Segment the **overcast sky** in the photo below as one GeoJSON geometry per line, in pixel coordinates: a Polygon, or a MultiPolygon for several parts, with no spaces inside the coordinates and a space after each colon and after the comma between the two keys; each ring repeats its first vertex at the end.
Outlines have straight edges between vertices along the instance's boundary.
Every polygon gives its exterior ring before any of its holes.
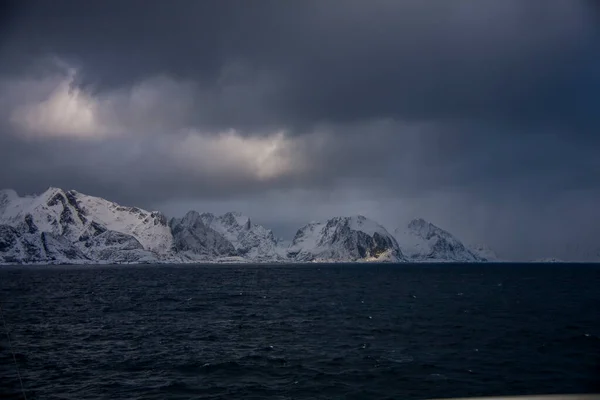
{"type": "Polygon", "coordinates": [[[176,1],[150,0],[2,1],[0,31],[0,187],[13,188],[21,194],[38,193],[53,185],[179,216],[190,209],[215,212],[239,210],[288,239],[305,222],[341,215],[364,214],[393,229],[415,217],[423,217],[470,243],[488,243],[502,258],[527,259],[551,256],[575,259],[588,258],[600,250],[600,17],[596,1],[558,0],[428,0],[176,1]]]}

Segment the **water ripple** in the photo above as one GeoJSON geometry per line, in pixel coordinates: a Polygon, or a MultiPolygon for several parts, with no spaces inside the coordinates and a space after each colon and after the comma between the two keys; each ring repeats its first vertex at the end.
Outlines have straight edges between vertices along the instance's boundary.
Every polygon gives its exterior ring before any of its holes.
{"type": "MultiPolygon", "coordinates": [[[[597,384],[600,361],[600,268],[564,266],[548,268],[517,266],[273,266],[232,266],[64,267],[0,268],[0,294],[15,353],[29,399],[266,399],[362,398],[377,399],[416,399],[442,397],[578,392],[586,393],[600,390],[597,384]]],[[[6,338],[0,339],[0,398],[20,398],[20,388],[6,338]]]]}

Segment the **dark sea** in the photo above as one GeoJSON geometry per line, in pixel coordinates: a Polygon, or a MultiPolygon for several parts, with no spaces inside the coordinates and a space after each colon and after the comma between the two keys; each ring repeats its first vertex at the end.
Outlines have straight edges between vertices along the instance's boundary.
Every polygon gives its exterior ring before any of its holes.
{"type": "Polygon", "coordinates": [[[22,399],[17,367],[21,375],[27,399],[423,399],[443,397],[581,393],[600,393],[600,265],[328,265],[300,266],[213,265],[209,266],[91,266],[0,267],[0,297],[6,329],[0,325],[0,399],[22,399]],[[6,335],[8,330],[15,355],[15,366],[6,335]]]}

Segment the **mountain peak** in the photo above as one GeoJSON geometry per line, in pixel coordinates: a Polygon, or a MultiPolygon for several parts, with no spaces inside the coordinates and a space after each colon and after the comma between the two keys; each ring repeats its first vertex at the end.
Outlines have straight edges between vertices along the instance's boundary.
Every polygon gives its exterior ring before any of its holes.
{"type": "Polygon", "coordinates": [[[57,195],[64,195],[65,193],[61,188],[51,187],[50,187],[41,193],[39,197],[46,199],[50,199],[57,195]]]}
{"type": "Polygon", "coordinates": [[[18,199],[19,197],[16,191],[11,189],[3,189],[1,190],[0,191],[0,214],[1,216],[3,210],[9,203],[14,201],[18,199]]]}
{"type": "Polygon", "coordinates": [[[232,211],[233,212],[228,212],[219,217],[224,223],[230,225],[245,226],[248,224],[249,218],[241,213],[232,211]]]}
{"type": "Polygon", "coordinates": [[[406,228],[399,227],[393,232],[403,253],[415,261],[433,261],[437,262],[442,261],[469,262],[482,261],[481,257],[465,247],[463,243],[449,232],[429,222],[422,218],[416,218],[409,222],[406,228]]]}
{"type": "Polygon", "coordinates": [[[408,225],[411,226],[424,226],[432,223],[430,223],[423,218],[419,217],[411,220],[408,225]]]}
{"type": "Polygon", "coordinates": [[[335,217],[323,222],[308,224],[298,230],[288,250],[288,257],[298,261],[328,260],[343,261],[398,261],[404,259],[395,239],[379,224],[363,216],[353,216],[351,217],[335,217]],[[385,259],[380,256],[386,255],[385,259]]]}
{"type": "Polygon", "coordinates": [[[239,255],[252,260],[268,260],[272,261],[281,259],[277,242],[274,237],[271,230],[257,224],[253,224],[248,217],[239,212],[232,211],[219,216],[207,213],[201,215],[203,221],[207,226],[220,234],[234,246],[239,255]]]}
{"type": "Polygon", "coordinates": [[[440,229],[439,228],[426,220],[422,218],[416,218],[412,220],[408,223],[408,228],[412,230],[419,231],[426,229],[436,228],[440,229]]]}
{"type": "Polygon", "coordinates": [[[215,217],[211,214],[200,214],[196,211],[187,211],[184,217],[180,219],[174,218],[169,222],[170,229],[173,236],[173,247],[175,251],[180,253],[185,257],[191,260],[209,260],[213,257],[232,256],[236,256],[236,251],[234,247],[221,233],[210,227],[210,223],[215,217]]]}
{"type": "Polygon", "coordinates": [[[185,214],[183,218],[186,219],[195,219],[200,218],[200,214],[196,211],[194,210],[190,210],[185,214]]]}

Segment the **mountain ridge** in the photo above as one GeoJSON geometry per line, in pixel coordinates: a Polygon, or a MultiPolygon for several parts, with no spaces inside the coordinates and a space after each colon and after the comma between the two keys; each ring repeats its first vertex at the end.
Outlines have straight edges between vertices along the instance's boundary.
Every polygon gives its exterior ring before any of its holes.
{"type": "Polygon", "coordinates": [[[399,227],[391,233],[378,223],[362,215],[334,217],[323,221],[309,223],[299,228],[289,246],[276,239],[272,231],[238,212],[229,212],[219,215],[191,210],[182,217],[169,219],[159,211],[149,211],[136,207],[123,206],[103,198],[86,195],[76,191],[50,187],[41,194],[20,196],[12,189],[0,189],[0,263],[26,264],[31,263],[125,263],[264,262],[286,262],[290,263],[321,262],[476,262],[492,261],[483,254],[494,254],[488,247],[479,246],[477,251],[466,246],[452,234],[420,218],[413,220],[405,227],[399,227]]]}

